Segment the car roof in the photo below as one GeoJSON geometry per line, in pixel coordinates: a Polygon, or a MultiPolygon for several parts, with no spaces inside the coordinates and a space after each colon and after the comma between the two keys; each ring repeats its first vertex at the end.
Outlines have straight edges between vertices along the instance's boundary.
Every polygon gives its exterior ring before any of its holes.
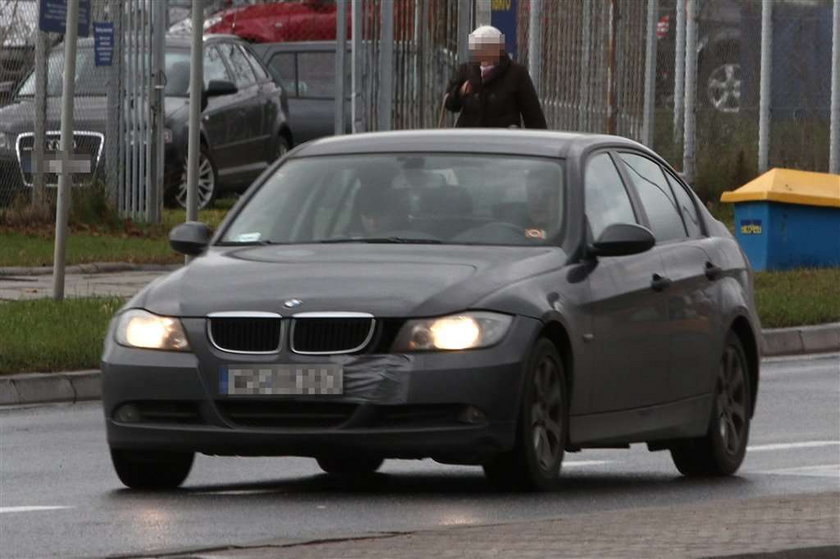
{"type": "Polygon", "coordinates": [[[378,132],[329,137],[305,144],[296,150],[293,155],[300,157],[347,154],[408,152],[489,153],[516,155],[526,155],[563,158],[596,147],[622,147],[649,150],[637,142],[623,137],[589,133],[512,129],[464,129],[410,130],[406,131],[378,132]]]}
{"type": "MultiPolygon", "coordinates": [[[[191,44],[191,36],[180,34],[167,34],[165,38],[166,47],[175,47],[190,48],[191,44]]],[[[245,43],[242,39],[236,35],[222,34],[205,34],[203,38],[205,44],[221,41],[235,41],[241,43],[245,43]]],[[[93,48],[94,44],[94,37],[79,38],[77,44],[78,48],[93,48]]],[[[59,43],[53,50],[64,48],[64,43],[59,43]]]]}

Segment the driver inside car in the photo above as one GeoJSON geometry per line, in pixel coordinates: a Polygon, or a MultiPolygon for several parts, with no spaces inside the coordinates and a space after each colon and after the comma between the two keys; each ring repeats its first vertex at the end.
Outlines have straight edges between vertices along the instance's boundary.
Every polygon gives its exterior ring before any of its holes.
{"type": "Polygon", "coordinates": [[[559,194],[559,187],[560,177],[556,169],[552,166],[545,166],[529,170],[526,174],[526,190],[528,214],[528,223],[524,232],[526,238],[538,240],[544,240],[556,231],[560,221],[561,212],[559,194]]]}

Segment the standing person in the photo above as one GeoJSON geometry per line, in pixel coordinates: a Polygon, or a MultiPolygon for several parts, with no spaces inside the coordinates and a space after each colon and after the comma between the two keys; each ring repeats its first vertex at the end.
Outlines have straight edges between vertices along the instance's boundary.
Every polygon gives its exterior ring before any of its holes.
{"type": "Polygon", "coordinates": [[[470,62],[461,65],[448,85],[445,106],[451,112],[460,112],[456,127],[520,127],[546,130],[547,124],[536,91],[526,68],[510,59],[504,49],[505,41],[504,35],[497,28],[490,26],[480,26],[469,35],[470,62]]]}

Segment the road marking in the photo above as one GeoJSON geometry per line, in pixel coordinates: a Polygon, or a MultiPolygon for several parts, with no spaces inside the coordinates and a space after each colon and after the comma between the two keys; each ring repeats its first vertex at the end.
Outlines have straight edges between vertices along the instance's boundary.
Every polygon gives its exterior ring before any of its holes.
{"type": "Polygon", "coordinates": [[[11,513],[30,512],[43,511],[58,510],[74,508],[70,506],[21,506],[17,507],[0,507],[0,514],[5,513],[11,513]]]}
{"type": "Polygon", "coordinates": [[[752,473],[760,474],[783,475],[790,475],[816,477],[836,478],[840,479],[840,464],[829,464],[827,465],[809,466],[757,471],[752,473]]]}
{"type": "Polygon", "coordinates": [[[782,443],[748,446],[747,450],[750,452],[754,452],[780,450],[807,448],[815,448],[833,446],[840,446],[840,441],[802,441],[804,442],[790,443],[782,443]]]}
{"type": "Polygon", "coordinates": [[[611,463],[613,461],[597,460],[591,460],[587,461],[583,460],[581,461],[571,461],[569,462],[565,461],[561,464],[563,468],[570,467],[580,467],[593,466],[607,464],[611,463]]]}

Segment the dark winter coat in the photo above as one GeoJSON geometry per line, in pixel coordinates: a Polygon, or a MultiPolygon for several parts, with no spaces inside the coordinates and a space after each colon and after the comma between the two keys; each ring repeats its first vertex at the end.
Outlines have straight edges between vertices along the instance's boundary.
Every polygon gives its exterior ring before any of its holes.
{"type": "Polygon", "coordinates": [[[524,66],[510,60],[509,56],[503,56],[482,84],[480,67],[479,63],[467,63],[460,66],[447,88],[446,108],[451,111],[461,113],[456,123],[456,127],[509,127],[513,126],[536,129],[547,129],[547,124],[537,94],[527,70],[524,66]],[[460,89],[465,81],[469,81],[472,87],[472,92],[462,97],[460,89]]]}

